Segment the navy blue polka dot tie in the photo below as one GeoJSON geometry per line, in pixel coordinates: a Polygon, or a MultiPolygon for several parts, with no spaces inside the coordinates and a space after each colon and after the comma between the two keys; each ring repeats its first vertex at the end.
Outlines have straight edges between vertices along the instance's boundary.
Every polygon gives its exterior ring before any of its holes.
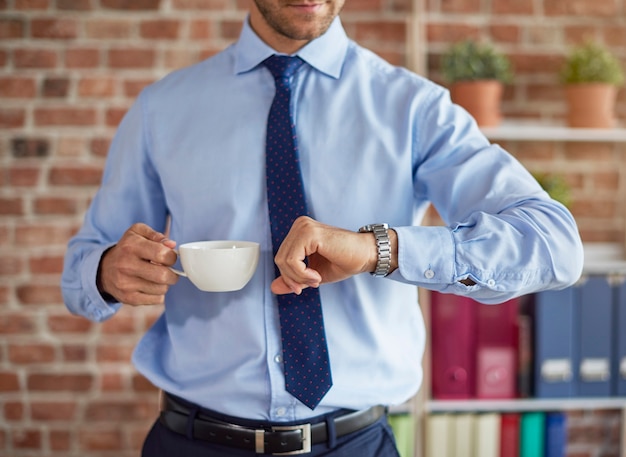
{"type": "MultiPolygon", "coordinates": [[[[302,59],[295,57],[274,55],[263,62],[275,78],[276,93],[269,113],[266,143],[266,168],[268,203],[274,256],[297,217],[308,214],[300,170],[295,127],[291,110],[291,95],[290,78],[303,63],[302,59]]],[[[300,295],[290,294],[277,296],[280,320],[283,350],[284,372],[287,391],[311,409],[316,407],[332,385],[329,361],[319,290],[315,288],[305,288],[300,295]]]]}

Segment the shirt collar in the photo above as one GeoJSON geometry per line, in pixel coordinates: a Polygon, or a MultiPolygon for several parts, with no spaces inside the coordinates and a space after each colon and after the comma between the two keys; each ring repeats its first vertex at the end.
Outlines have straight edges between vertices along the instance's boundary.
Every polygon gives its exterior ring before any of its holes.
{"type": "MultiPolygon", "coordinates": [[[[347,50],[349,41],[338,16],[333,22],[325,34],[312,41],[302,48],[295,54],[301,58],[310,65],[323,73],[336,79],[339,78],[347,50]]],[[[249,25],[249,17],[244,22],[239,39],[235,45],[235,73],[238,74],[252,70],[264,60],[277,52],[259,38],[249,25]]]]}

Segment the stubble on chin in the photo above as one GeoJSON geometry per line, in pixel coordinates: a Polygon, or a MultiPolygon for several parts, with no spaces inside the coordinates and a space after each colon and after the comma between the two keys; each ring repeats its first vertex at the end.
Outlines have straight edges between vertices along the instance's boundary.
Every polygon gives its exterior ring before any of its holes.
{"type": "Polygon", "coordinates": [[[273,8],[266,5],[261,0],[255,0],[255,4],[269,26],[282,36],[291,40],[306,41],[310,41],[317,38],[326,32],[340,11],[327,10],[324,15],[320,16],[314,13],[306,14],[291,15],[287,9],[278,10],[278,8],[273,8]]]}

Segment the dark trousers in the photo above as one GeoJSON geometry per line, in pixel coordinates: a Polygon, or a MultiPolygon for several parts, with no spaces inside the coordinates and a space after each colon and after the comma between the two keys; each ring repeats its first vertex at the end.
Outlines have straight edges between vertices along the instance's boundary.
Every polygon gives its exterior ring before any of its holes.
{"type": "MultiPolygon", "coordinates": [[[[312,446],[312,453],[303,454],[303,457],[399,457],[392,431],[384,415],[380,420],[365,429],[337,438],[331,436],[328,443],[322,443],[312,446]]],[[[142,457],[240,457],[267,456],[271,454],[257,454],[250,451],[218,445],[195,439],[191,439],[183,435],[170,431],[157,420],[147,436],[142,451],[142,457]]]]}

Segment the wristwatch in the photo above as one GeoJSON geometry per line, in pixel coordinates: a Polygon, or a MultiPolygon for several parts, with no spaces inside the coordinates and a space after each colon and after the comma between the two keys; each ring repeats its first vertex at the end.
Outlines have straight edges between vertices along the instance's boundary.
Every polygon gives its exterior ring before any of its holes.
{"type": "Polygon", "coordinates": [[[374,234],[376,241],[378,253],[378,258],[375,271],[370,273],[376,277],[383,277],[388,276],[391,265],[391,245],[388,233],[388,224],[384,223],[380,223],[378,224],[372,224],[364,226],[358,229],[360,233],[366,233],[370,232],[374,234]]]}

